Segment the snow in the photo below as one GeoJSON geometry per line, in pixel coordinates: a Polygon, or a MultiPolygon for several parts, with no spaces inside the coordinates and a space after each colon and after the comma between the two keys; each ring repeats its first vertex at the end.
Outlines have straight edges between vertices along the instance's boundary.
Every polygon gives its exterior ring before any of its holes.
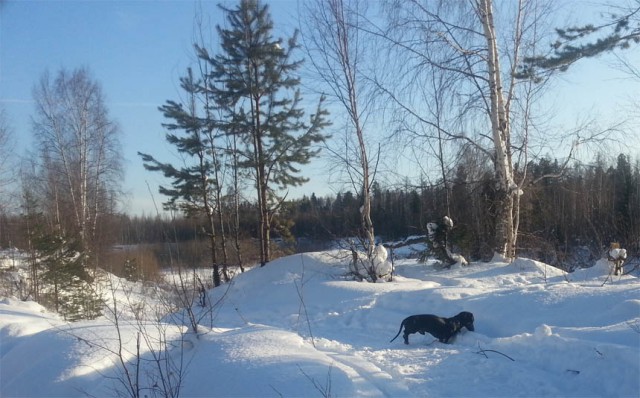
{"type": "Polygon", "coordinates": [[[443,224],[447,226],[449,229],[453,228],[453,223],[452,219],[447,216],[444,216],[443,219],[443,224]]]}
{"type": "Polygon", "coordinates": [[[616,260],[621,259],[619,260],[623,260],[627,258],[627,253],[626,249],[620,248],[614,248],[609,251],[609,255],[612,259],[616,260]]]}
{"type": "Polygon", "coordinates": [[[427,223],[427,228],[428,234],[430,237],[434,235],[438,228],[438,227],[437,223],[432,222],[428,222],[430,223],[427,223]]]}
{"type": "Polygon", "coordinates": [[[0,397],[78,396],[130,396],[125,388],[123,366],[116,354],[120,346],[126,368],[133,373],[137,357],[141,357],[140,385],[143,396],[157,395],[150,388],[161,382],[153,358],[165,358],[173,368],[164,378],[172,383],[173,392],[185,397],[282,396],[402,397],[447,396],[483,397],[546,396],[581,397],[639,397],[640,391],[640,283],[635,275],[612,276],[604,263],[568,274],[545,264],[522,258],[510,264],[496,261],[446,269],[408,259],[395,259],[394,281],[383,283],[358,282],[344,277],[349,268],[350,252],[333,251],[289,256],[236,276],[230,284],[207,291],[214,308],[193,307],[199,322],[199,334],[190,333],[184,310],[158,319],[153,316],[162,305],[158,291],[151,287],[112,278],[113,298],[120,301],[120,339],[111,313],[97,320],[68,323],[37,304],[9,298],[0,299],[0,397]],[[412,335],[408,346],[400,339],[389,343],[405,316],[423,313],[451,316],[467,310],[475,314],[475,333],[464,330],[449,344],[442,344],[430,335],[412,335]],[[127,302],[149,310],[135,312],[125,308],[127,302]],[[138,335],[142,340],[139,352],[136,347],[138,335]]]}
{"type": "Polygon", "coordinates": [[[392,271],[392,265],[390,261],[388,261],[388,252],[386,248],[381,244],[377,244],[374,249],[373,258],[373,266],[376,271],[376,275],[383,277],[390,275],[392,271]]]}

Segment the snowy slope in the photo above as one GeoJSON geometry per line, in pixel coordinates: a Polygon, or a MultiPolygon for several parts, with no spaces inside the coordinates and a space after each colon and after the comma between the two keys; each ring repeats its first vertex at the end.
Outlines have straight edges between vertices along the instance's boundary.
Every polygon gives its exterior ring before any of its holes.
{"type": "MultiPolygon", "coordinates": [[[[182,396],[305,396],[387,396],[391,397],[456,396],[478,397],[499,396],[640,397],[640,282],[633,276],[617,277],[603,285],[607,271],[597,267],[567,275],[551,266],[519,258],[512,264],[482,262],[445,271],[410,260],[397,261],[395,281],[375,284],[344,279],[347,264],[333,252],[290,256],[237,276],[230,285],[208,291],[214,310],[200,310],[199,336],[184,332],[189,328],[175,324],[180,317],[165,317],[165,323],[121,323],[121,340],[110,318],[67,324],[35,304],[6,299],[0,302],[0,396],[101,396],[128,395],[122,382],[125,366],[131,373],[136,362],[136,338],[142,324],[148,336],[164,336],[172,342],[166,355],[179,365],[180,383],[173,391],[182,396]],[[401,337],[390,343],[406,315],[424,313],[452,316],[463,310],[475,313],[475,332],[464,331],[450,344],[443,344],[428,335],[411,334],[409,346],[404,344],[401,337]],[[128,363],[122,364],[116,359],[120,340],[128,363]]],[[[148,388],[160,380],[153,373],[153,352],[143,343],[139,355],[144,372],[140,372],[140,387],[148,388]]],[[[143,394],[151,396],[153,390],[143,390],[143,394]]]]}

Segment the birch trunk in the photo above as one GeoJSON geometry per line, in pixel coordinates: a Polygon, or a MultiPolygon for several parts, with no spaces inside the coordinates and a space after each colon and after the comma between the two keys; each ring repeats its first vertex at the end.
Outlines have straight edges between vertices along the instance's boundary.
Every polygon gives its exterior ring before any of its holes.
{"type": "Polygon", "coordinates": [[[495,31],[492,4],[492,0],[480,0],[478,10],[487,44],[487,61],[489,86],[491,127],[495,151],[494,155],[495,177],[496,230],[495,235],[495,252],[498,256],[511,260],[515,255],[515,247],[513,215],[514,209],[514,195],[517,189],[513,176],[513,170],[511,162],[510,135],[510,128],[507,110],[504,101],[497,41],[495,31]]]}
{"type": "MultiPolygon", "coordinates": [[[[312,25],[315,31],[309,38],[312,45],[314,63],[322,79],[330,86],[347,113],[356,136],[357,142],[356,156],[359,161],[359,170],[356,170],[352,179],[355,188],[362,193],[362,206],[360,210],[360,236],[363,241],[369,262],[368,271],[374,282],[377,277],[373,269],[373,258],[375,243],[374,226],[371,217],[371,193],[372,177],[367,152],[363,121],[359,104],[362,86],[358,86],[358,67],[361,42],[358,37],[360,12],[365,10],[366,4],[356,0],[350,1],[336,0],[318,1],[307,11],[312,25]]],[[[349,163],[349,158],[343,158],[347,168],[357,168],[349,163]]]]}

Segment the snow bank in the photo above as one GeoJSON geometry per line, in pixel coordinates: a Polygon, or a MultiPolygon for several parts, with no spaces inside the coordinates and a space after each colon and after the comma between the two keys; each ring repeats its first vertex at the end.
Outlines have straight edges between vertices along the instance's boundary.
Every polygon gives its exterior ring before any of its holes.
{"type": "MultiPolygon", "coordinates": [[[[217,303],[213,311],[193,307],[202,322],[197,337],[170,317],[161,324],[148,321],[150,335],[160,327],[173,348],[166,355],[185,364],[180,391],[181,396],[428,396],[543,396],[594,397],[599,396],[640,397],[640,282],[633,276],[618,276],[602,285],[609,274],[595,267],[590,276],[568,274],[539,262],[520,258],[510,264],[501,262],[477,263],[445,270],[409,259],[396,261],[395,277],[392,282],[376,284],[346,279],[350,254],[337,251],[289,256],[237,276],[231,284],[208,291],[211,302],[217,303]],[[389,342],[406,316],[425,312],[450,317],[464,310],[475,313],[475,333],[464,330],[448,345],[428,335],[412,335],[408,346],[399,341],[389,342]]],[[[0,396],[111,396],[123,393],[117,377],[122,377],[122,366],[100,347],[117,341],[112,323],[106,319],[68,324],[34,304],[5,299],[0,302],[0,396]]],[[[136,323],[126,323],[121,329],[125,349],[131,354],[135,352],[136,323]]],[[[154,297],[141,288],[130,297],[153,304],[154,297]]],[[[129,366],[136,356],[127,356],[129,366]]]]}

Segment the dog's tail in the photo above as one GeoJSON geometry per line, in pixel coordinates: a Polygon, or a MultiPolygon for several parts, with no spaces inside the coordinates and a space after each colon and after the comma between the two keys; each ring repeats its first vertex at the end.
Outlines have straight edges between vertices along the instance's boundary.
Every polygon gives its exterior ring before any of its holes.
{"type": "Polygon", "coordinates": [[[401,332],[404,325],[405,325],[405,321],[404,319],[401,323],[400,328],[398,332],[394,338],[389,341],[392,342],[398,337],[401,332]]]}

